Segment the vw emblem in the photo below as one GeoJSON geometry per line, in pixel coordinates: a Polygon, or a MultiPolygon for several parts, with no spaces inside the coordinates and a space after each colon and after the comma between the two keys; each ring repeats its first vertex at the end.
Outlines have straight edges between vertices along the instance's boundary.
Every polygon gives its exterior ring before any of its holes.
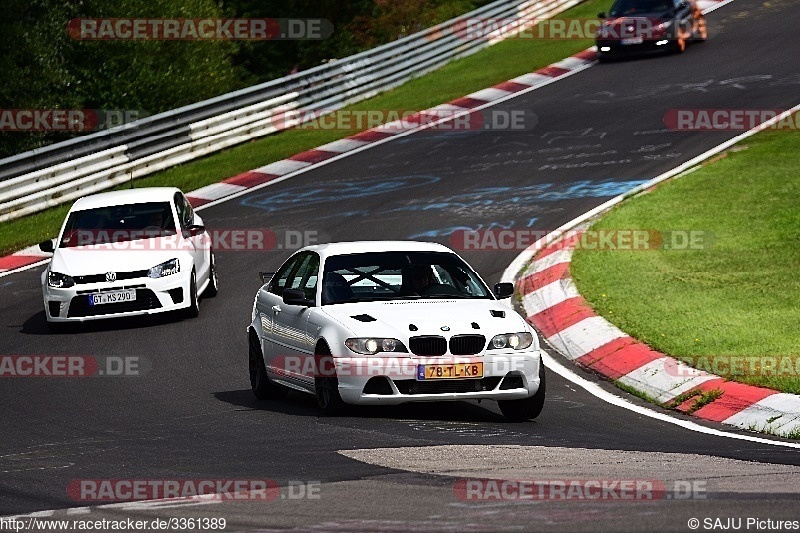
{"type": "Polygon", "coordinates": [[[105,274],[105,278],[106,282],[112,282],[116,281],[118,275],[114,272],[108,272],[105,274]]]}
{"type": "Polygon", "coordinates": [[[447,326],[442,326],[440,329],[443,331],[450,331],[450,328],[447,326]]]}

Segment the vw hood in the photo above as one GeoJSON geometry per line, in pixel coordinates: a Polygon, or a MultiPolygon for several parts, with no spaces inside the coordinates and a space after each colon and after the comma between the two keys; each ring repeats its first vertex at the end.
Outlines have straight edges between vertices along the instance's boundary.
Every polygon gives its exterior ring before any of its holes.
{"type": "MultiPolygon", "coordinates": [[[[50,270],[72,276],[78,276],[98,274],[109,272],[125,272],[145,270],[175,258],[179,258],[182,262],[188,259],[189,255],[185,250],[158,249],[158,242],[152,242],[148,250],[133,250],[129,249],[115,250],[106,245],[85,246],[68,248],[57,248],[50,263],[50,270]]],[[[160,239],[146,239],[146,241],[157,241],[160,239]]],[[[182,271],[188,265],[181,264],[182,271]]]]}

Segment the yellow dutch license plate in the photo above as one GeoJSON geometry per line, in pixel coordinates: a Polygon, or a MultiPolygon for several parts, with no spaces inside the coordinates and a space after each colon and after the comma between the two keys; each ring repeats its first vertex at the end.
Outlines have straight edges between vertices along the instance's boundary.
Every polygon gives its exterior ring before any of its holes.
{"type": "Polygon", "coordinates": [[[472,363],[462,363],[434,365],[418,365],[417,374],[417,380],[455,379],[483,378],[483,362],[474,362],[472,363]]]}

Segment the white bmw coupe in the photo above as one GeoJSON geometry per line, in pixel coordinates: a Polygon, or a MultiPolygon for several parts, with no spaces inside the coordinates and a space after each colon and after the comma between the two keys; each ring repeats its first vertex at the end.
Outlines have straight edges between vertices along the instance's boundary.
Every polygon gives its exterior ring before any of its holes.
{"type": "Polygon", "coordinates": [[[282,398],[290,388],[315,395],[324,414],[339,414],[347,404],[398,404],[406,402],[481,399],[497,400],[504,416],[517,422],[537,417],[543,408],[545,393],[545,375],[536,333],[516,312],[498,300],[513,295],[513,283],[497,283],[492,292],[475,271],[452,250],[436,243],[375,241],[324,244],[307,247],[295,253],[273,274],[262,274],[263,285],[256,296],[248,329],[250,383],[258,399],[282,398]]]}
{"type": "Polygon", "coordinates": [[[42,276],[42,287],[46,319],[52,330],[73,322],[182,310],[189,317],[199,314],[198,294],[213,296],[219,291],[211,240],[200,218],[181,191],[175,188],[144,188],[110,192],[87,196],[76,201],[70,210],[55,242],[47,241],[40,244],[42,251],[54,253],[52,259],[42,276]]]}

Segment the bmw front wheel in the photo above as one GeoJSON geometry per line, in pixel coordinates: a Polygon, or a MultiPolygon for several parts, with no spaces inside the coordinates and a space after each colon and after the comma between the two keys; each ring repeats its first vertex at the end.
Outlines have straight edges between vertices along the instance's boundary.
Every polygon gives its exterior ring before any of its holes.
{"type": "Polygon", "coordinates": [[[543,409],[546,392],[546,383],[544,365],[540,362],[539,376],[540,380],[539,388],[535,394],[528,398],[517,400],[502,400],[498,401],[499,408],[504,416],[511,421],[520,422],[536,418],[540,414],[543,409]]]}

